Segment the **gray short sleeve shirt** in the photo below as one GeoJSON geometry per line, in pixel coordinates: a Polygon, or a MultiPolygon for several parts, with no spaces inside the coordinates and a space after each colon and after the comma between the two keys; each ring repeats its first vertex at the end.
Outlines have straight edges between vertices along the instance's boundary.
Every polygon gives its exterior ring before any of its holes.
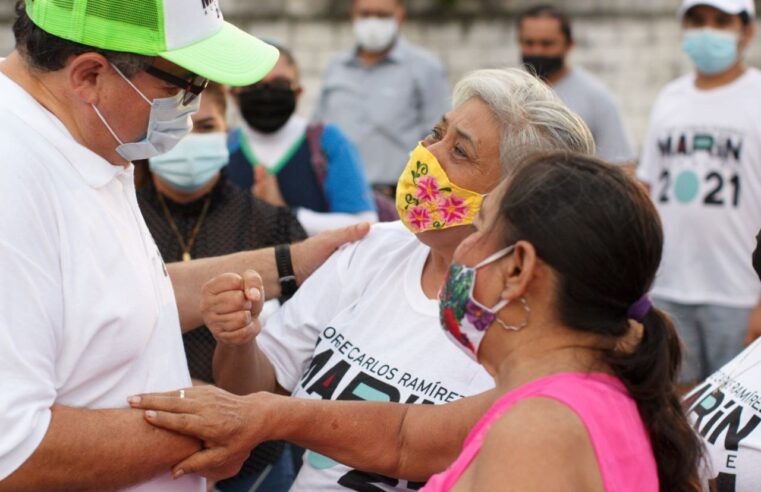
{"type": "Polygon", "coordinates": [[[601,158],[614,163],[626,163],[634,161],[636,156],[631,143],[631,139],[622,120],[618,106],[610,93],[600,81],[581,68],[573,67],[567,76],[552,87],[564,103],[587,123],[593,135],[597,148],[597,155],[601,158]]]}
{"type": "Polygon", "coordinates": [[[434,56],[400,37],[386,58],[371,66],[364,65],[357,56],[356,48],[337,57],[324,72],[322,90],[314,118],[339,126],[359,150],[364,163],[368,178],[371,183],[396,183],[400,174],[407,162],[410,152],[450,107],[449,92],[444,68],[434,56]]]}

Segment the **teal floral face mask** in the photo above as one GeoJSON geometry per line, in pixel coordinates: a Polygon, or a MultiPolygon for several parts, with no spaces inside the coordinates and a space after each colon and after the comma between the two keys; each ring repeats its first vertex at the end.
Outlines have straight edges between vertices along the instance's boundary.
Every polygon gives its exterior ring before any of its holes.
{"type": "Polygon", "coordinates": [[[514,249],[514,245],[498,251],[473,267],[453,263],[450,267],[441,292],[439,301],[440,321],[445,333],[471,358],[477,361],[477,355],[482,340],[487,330],[497,319],[497,313],[508,304],[509,300],[502,300],[492,307],[486,307],[474,298],[473,292],[475,284],[477,270],[498,260],[512,253],[514,249]]]}

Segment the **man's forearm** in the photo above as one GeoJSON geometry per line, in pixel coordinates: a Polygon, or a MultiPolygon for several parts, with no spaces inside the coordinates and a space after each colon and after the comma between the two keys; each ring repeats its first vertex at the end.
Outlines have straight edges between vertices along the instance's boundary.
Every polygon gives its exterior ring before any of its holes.
{"type": "MultiPolygon", "coordinates": [[[[304,400],[284,397],[273,397],[271,435],[267,438],[286,440],[325,455],[354,468],[408,480],[426,480],[433,474],[443,471],[460,453],[465,438],[470,430],[499,395],[492,391],[445,405],[414,405],[390,403],[304,400]]],[[[250,395],[253,400],[261,395],[250,395]]]]}
{"type": "MultiPolygon", "coordinates": [[[[178,307],[181,325],[183,332],[195,329],[204,324],[200,309],[202,287],[206,282],[219,275],[227,273],[241,274],[250,269],[256,270],[263,280],[266,299],[277,299],[281,293],[278,271],[273,248],[265,248],[257,250],[243,252],[212,258],[207,258],[186,262],[168,264],[167,268],[172,282],[178,307]]],[[[341,245],[362,239],[369,232],[369,224],[361,223],[344,228],[325,232],[301,242],[291,245],[292,270],[299,285],[317,269],[341,245]]]]}
{"type": "Polygon", "coordinates": [[[274,369],[264,353],[258,347],[255,340],[244,346],[230,346],[218,342],[213,359],[213,371],[215,384],[229,392],[240,395],[244,395],[260,391],[275,392],[277,388],[277,384],[274,369]]]}
{"type": "Polygon", "coordinates": [[[159,429],[145,422],[143,412],[129,409],[107,410],[93,410],[56,406],[53,410],[52,420],[43,441],[29,459],[11,475],[0,483],[0,492],[49,491],[62,491],[115,490],[146,481],[161,474],[170,472],[172,466],[201,448],[198,440],[159,429]]]}
{"type": "Polygon", "coordinates": [[[172,282],[179,313],[182,331],[186,332],[194,329],[204,324],[200,309],[201,297],[201,288],[205,283],[218,275],[231,272],[242,274],[245,270],[254,269],[260,274],[263,280],[266,299],[276,299],[280,294],[280,288],[273,248],[266,248],[261,250],[248,251],[222,256],[168,264],[167,269],[172,282]]]}

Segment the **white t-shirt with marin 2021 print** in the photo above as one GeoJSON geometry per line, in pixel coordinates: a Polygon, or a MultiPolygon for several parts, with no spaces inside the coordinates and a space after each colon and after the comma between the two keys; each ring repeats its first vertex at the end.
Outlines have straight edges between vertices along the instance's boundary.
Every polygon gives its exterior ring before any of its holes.
{"type": "MultiPolygon", "coordinates": [[[[292,300],[268,321],[258,339],[259,344],[274,366],[278,382],[296,397],[332,400],[364,400],[409,403],[442,404],[491,389],[495,383],[481,366],[467,357],[446,336],[439,324],[438,301],[427,298],[422,290],[421,277],[429,249],[400,223],[374,225],[366,239],[341,249],[304,283],[292,300]]],[[[424,485],[352,469],[308,450],[292,491],[401,490],[416,490],[424,485]]]]}

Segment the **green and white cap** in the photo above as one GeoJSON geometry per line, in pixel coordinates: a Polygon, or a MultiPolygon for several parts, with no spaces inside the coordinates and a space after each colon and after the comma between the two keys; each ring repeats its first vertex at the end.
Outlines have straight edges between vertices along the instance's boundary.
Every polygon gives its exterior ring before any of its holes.
{"type": "Polygon", "coordinates": [[[33,23],[43,30],[58,37],[96,48],[163,58],[193,73],[217,82],[234,86],[244,86],[252,84],[264,77],[276,63],[279,53],[277,49],[232,25],[224,20],[217,0],[26,0],[26,11],[33,23]]]}

